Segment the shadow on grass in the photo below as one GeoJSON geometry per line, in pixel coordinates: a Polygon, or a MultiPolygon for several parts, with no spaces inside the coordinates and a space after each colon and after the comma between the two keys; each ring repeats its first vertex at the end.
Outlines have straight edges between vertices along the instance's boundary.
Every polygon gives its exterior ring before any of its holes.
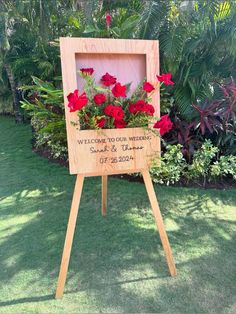
{"type": "MultiPolygon", "coordinates": [[[[75,296],[83,298],[85,292],[87,299],[92,301],[100,311],[131,312],[210,313],[212,309],[219,314],[232,306],[235,300],[236,269],[235,264],[235,220],[219,219],[216,215],[204,217],[204,215],[194,216],[198,212],[205,210],[210,213],[209,200],[214,203],[221,202],[223,193],[215,195],[214,191],[203,193],[194,189],[176,188],[157,188],[160,204],[165,218],[172,221],[167,230],[177,264],[178,275],[175,279],[170,277],[149,205],[144,185],[137,183],[132,183],[110,178],[109,190],[108,215],[103,218],[100,213],[101,194],[100,178],[88,178],[85,182],[73,245],[64,298],[62,301],[53,301],[60,263],[74,182],[74,178],[67,174],[67,170],[46,161],[25,149],[25,140],[14,145],[7,142],[0,148],[0,152],[7,163],[0,165],[5,181],[2,185],[0,198],[2,202],[0,212],[2,221],[7,220],[0,246],[0,280],[2,287],[10,282],[21,287],[22,274],[32,273],[30,277],[25,279],[36,295],[27,297],[14,297],[14,287],[11,288],[13,297],[0,302],[0,306],[4,307],[18,304],[44,302],[64,302],[64,299],[75,296]],[[13,166],[17,171],[12,171],[13,166]],[[20,278],[18,283],[15,278],[20,278]]],[[[229,196],[229,205],[235,203],[235,197],[229,196]]],[[[223,203],[227,204],[227,199],[223,197],[223,203]]]]}

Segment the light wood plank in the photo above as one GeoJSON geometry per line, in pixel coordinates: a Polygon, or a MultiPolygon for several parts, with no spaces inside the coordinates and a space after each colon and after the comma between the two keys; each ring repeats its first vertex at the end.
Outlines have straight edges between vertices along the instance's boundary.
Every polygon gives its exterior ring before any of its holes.
{"type": "Polygon", "coordinates": [[[77,176],[77,177],[75,186],[73,196],[70,214],[67,229],[66,235],[63,252],[60,269],[55,297],[57,299],[62,298],[63,296],[64,288],[66,280],[72,245],[75,228],[80,201],[83,185],[84,180],[84,176],[80,175],[77,176]]]}
{"type": "Polygon", "coordinates": [[[143,170],[142,173],[147,192],[148,194],[152,209],[155,220],[160,236],[160,237],[165,254],[168,266],[171,276],[175,276],[178,274],[177,273],[172,253],[167,234],[165,228],[162,216],[160,210],[151,178],[148,170],[143,170]]]}

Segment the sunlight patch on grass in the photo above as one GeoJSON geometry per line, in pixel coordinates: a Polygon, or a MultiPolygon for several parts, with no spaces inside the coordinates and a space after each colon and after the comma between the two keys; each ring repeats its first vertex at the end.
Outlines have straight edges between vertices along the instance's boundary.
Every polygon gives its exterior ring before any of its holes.
{"type": "Polygon", "coordinates": [[[154,230],[156,227],[154,222],[154,218],[153,216],[153,221],[149,219],[148,218],[148,214],[147,217],[143,216],[140,216],[136,211],[136,214],[128,212],[124,215],[124,216],[126,220],[133,225],[140,228],[150,230],[154,230]]]}
{"type": "MultiPolygon", "coordinates": [[[[16,213],[12,213],[8,215],[5,215],[1,216],[0,225],[0,226],[4,227],[5,225],[4,219],[8,221],[7,222],[8,231],[11,227],[10,233],[17,227],[18,228],[22,228],[24,224],[28,223],[37,217],[38,212],[33,212],[31,213],[24,214],[20,213],[19,215],[16,215],[16,213]]],[[[0,231],[1,233],[1,228],[0,231]]]]}
{"type": "Polygon", "coordinates": [[[179,226],[174,219],[172,219],[169,217],[168,216],[165,220],[165,225],[167,230],[170,231],[177,231],[181,228],[179,226]]]}

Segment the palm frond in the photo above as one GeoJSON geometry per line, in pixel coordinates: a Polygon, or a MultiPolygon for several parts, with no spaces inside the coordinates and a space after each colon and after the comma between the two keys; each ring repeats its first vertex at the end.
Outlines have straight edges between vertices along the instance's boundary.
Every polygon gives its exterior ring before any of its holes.
{"type": "Polygon", "coordinates": [[[144,2],[143,11],[140,18],[140,37],[150,39],[155,37],[163,24],[165,21],[170,11],[171,7],[171,3],[163,0],[149,0],[151,1],[146,1],[144,2]]]}
{"type": "Polygon", "coordinates": [[[179,112],[186,120],[190,120],[193,112],[192,103],[191,91],[189,87],[188,86],[184,87],[178,86],[177,87],[174,92],[174,96],[177,108],[179,112]]]}
{"type": "Polygon", "coordinates": [[[170,58],[176,60],[180,59],[182,51],[183,51],[184,45],[186,39],[185,37],[186,31],[185,27],[181,26],[177,26],[179,27],[173,27],[171,30],[167,31],[161,33],[159,37],[160,44],[160,48],[161,50],[167,58],[170,58]]]}

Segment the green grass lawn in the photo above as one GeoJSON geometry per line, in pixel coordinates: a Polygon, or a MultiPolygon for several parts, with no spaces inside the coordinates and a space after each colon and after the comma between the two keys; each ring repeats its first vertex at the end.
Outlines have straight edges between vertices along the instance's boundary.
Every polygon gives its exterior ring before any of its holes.
{"type": "Polygon", "coordinates": [[[175,279],[170,277],[144,186],[140,183],[133,183],[109,177],[108,206],[108,213],[106,217],[101,216],[101,191],[100,178],[87,178],[85,182],[74,241],[64,297],[62,300],[55,300],[54,295],[60,263],[75,177],[68,174],[68,170],[33,153],[30,144],[31,131],[28,125],[16,126],[11,118],[0,117],[0,287],[0,313],[147,313],[236,313],[236,190],[200,190],[192,188],[156,187],[157,193],[176,263],[178,275],[175,279]]]}

